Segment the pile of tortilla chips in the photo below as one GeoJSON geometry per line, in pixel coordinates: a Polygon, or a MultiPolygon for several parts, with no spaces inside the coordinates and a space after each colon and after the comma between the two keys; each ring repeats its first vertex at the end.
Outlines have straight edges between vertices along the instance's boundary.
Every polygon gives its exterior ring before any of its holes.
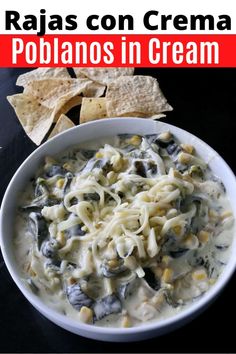
{"type": "Polygon", "coordinates": [[[6,97],[13,107],[20,122],[26,133],[35,144],[40,145],[47,135],[50,138],[61,132],[74,126],[74,124],[66,115],[72,107],[78,106],[78,115],[80,119],[80,124],[94,120],[105,118],[120,117],[132,117],[159,118],[163,116],[163,112],[172,110],[162,92],[156,79],[149,76],[134,75],[134,68],[74,68],[76,78],[72,78],[66,68],[39,68],[19,76],[15,84],[24,88],[22,93],[6,97]]]}

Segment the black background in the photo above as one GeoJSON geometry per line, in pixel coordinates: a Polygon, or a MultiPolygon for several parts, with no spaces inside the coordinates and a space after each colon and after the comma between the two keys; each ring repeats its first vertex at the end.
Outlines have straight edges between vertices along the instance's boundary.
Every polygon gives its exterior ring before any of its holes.
{"type": "MultiPolygon", "coordinates": [[[[236,312],[235,307],[236,296],[235,275],[217,300],[201,315],[183,328],[161,337],[146,341],[134,343],[114,343],[99,342],[83,338],[72,334],[58,327],[40,315],[25,299],[13,282],[0,255],[0,352],[163,352],[236,352],[236,336],[234,320],[236,312]]],[[[167,114],[163,121],[185,129],[204,140],[216,150],[236,172],[235,148],[236,142],[236,69],[155,69],[137,69],[136,74],[152,75],[157,78],[164,93],[175,110],[167,114]]],[[[30,141],[19,124],[14,112],[6,100],[6,96],[22,91],[14,85],[17,76],[27,70],[23,69],[0,69],[0,201],[13,174],[26,157],[35,149],[35,145],[30,141]]],[[[77,119],[75,111],[71,113],[76,123],[77,119]]]]}

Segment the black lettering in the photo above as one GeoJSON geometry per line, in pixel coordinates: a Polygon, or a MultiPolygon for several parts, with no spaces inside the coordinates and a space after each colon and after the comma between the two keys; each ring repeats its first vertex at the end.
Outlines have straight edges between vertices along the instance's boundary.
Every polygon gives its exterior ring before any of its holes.
{"type": "Polygon", "coordinates": [[[187,28],[188,20],[186,16],[182,15],[178,15],[174,17],[173,22],[174,27],[178,30],[186,30],[187,28]]]}
{"type": "Polygon", "coordinates": [[[65,18],[67,25],[65,27],[66,30],[73,30],[77,29],[77,21],[76,23],[77,16],[75,15],[69,15],[65,18]]]}
{"type": "Polygon", "coordinates": [[[220,30],[231,30],[231,17],[227,15],[220,15],[219,17],[220,21],[217,24],[217,29],[220,30]]]}
{"type": "Polygon", "coordinates": [[[18,12],[16,11],[6,11],[5,14],[5,29],[7,30],[11,30],[13,25],[16,30],[21,30],[21,28],[18,22],[20,18],[20,16],[18,12]]]}
{"type": "Polygon", "coordinates": [[[125,20],[127,23],[126,30],[133,30],[134,28],[134,20],[132,16],[130,15],[119,15],[119,30],[124,30],[125,28],[125,20]]]}
{"type": "Polygon", "coordinates": [[[171,20],[172,19],[172,15],[162,15],[161,18],[161,30],[167,30],[167,22],[171,20]]]}
{"type": "Polygon", "coordinates": [[[197,30],[195,29],[202,30],[214,30],[214,17],[211,15],[191,15],[190,18],[190,29],[193,30],[197,30]],[[207,25],[208,22],[208,27],[207,25]]]}
{"type": "Polygon", "coordinates": [[[98,25],[94,25],[93,22],[94,20],[98,20],[99,18],[99,16],[97,15],[90,15],[87,19],[86,24],[88,28],[88,29],[93,30],[98,30],[99,28],[99,26],[98,25]]]}
{"type": "Polygon", "coordinates": [[[159,12],[154,10],[151,10],[146,13],[145,14],[143,20],[144,25],[146,29],[151,30],[158,30],[158,25],[151,25],[150,22],[150,17],[153,16],[158,16],[159,12]]]}
{"type": "Polygon", "coordinates": [[[25,21],[23,23],[23,29],[26,30],[37,30],[37,20],[36,16],[32,15],[26,15],[25,17],[24,15],[25,21]]]}
{"type": "Polygon", "coordinates": [[[48,27],[49,29],[53,31],[54,30],[62,30],[63,28],[63,23],[62,19],[60,15],[53,15],[51,16],[50,17],[51,21],[49,22],[48,27]]]}
{"type": "Polygon", "coordinates": [[[46,14],[45,16],[46,11],[45,9],[41,9],[40,12],[40,28],[38,32],[37,33],[38,36],[41,36],[45,34],[46,30],[46,18],[45,20],[46,14]]]}
{"type": "Polygon", "coordinates": [[[116,25],[116,21],[114,17],[111,15],[106,15],[102,17],[101,22],[102,28],[106,30],[110,30],[114,29],[116,25]]]}

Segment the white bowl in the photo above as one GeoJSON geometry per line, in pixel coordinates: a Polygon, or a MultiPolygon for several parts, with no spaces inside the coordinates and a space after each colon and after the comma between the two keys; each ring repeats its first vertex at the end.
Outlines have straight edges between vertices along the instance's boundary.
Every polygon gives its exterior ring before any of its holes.
{"type": "Polygon", "coordinates": [[[189,133],[174,126],[165,123],[137,118],[114,118],[101,120],[88,123],[71,129],[55,137],[41,146],[32,153],[19,168],[12,179],[6,191],[2,204],[1,212],[0,239],[3,256],[8,269],[13,279],[23,294],[35,308],[51,321],[71,332],[90,338],[107,341],[135,341],[157,336],[180,326],[192,319],[209,305],[216,296],[223,288],[230,278],[236,266],[236,238],[234,237],[232,248],[231,256],[216,284],[197,301],[187,308],[172,317],[163,320],[145,324],[145,323],[138,327],[128,328],[107,328],[84,324],[71,319],[57,312],[46,305],[23,284],[20,275],[20,271],[14,255],[13,239],[15,219],[16,206],[19,195],[42,162],[45,155],[54,155],[64,150],[70,146],[90,140],[114,135],[127,133],[132,134],[152,134],[170,130],[180,141],[194,145],[198,153],[209,165],[212,171],[221,179],[225,186],[235,216],[236,214],[236,180],[234,175],[229,167],[225,162],[214,150],[201,140],[189,133]]]}

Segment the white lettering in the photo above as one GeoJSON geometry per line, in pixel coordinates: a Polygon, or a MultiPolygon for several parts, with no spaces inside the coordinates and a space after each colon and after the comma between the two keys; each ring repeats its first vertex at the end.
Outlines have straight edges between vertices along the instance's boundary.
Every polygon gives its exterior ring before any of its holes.
{"type": "Polygon", "coordinates": [[[24,43],[22,39],[17,38],[13,38],[12,43],[12,62],[13,64],[17,64],[17,57],[18,55],[23,53],[24,45],[24,43]]]}

